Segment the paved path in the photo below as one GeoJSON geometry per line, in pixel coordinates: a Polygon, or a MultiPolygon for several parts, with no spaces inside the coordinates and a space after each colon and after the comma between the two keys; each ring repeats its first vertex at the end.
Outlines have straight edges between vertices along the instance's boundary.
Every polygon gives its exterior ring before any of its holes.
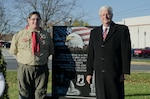
{"type": "MultiPolygon", "coordinates": [[[[136,72],[150,72],[150,63],[144,62],[132,61],[131,64],[131,71],[136,72]]],[[[15,70],[13,68],[13,64],[14,64],[16,63],[16,57],[8,52],[8,49],[2,49],[2,53],[5,59],[8,63],[8,69],[10,69],[15,70]],[[15,62],[15,63],[12,62],[14,62],[15,61],[15,62]],[[10,67],[12,68],[9,68],[10,67]]],[[[48,62],[49,66],[50,71],[52,68],[52,58],[50,55],[49,60],[49,64],[48,62]]],[[[16,68],[15,66],[14,68],[16,68]]]]}
{"type": "MultiPolygon", "coordinates": [[[[8,50],[9,49],[2,49],[2,53],[5,59],[16,59],[15,55],[10,54],[8,50]]],[[[150,66],[150,63],[146,62],[131,62],[132,65],[146,65],[150,66]]],[[[50,59],[52,59],[51,55],[49,58],[50,59]]]]}
{"type": "MultiPolygon", "coordinates": [[[[15,55],[10,54],[8,51],[8,49],[2,49],[2,53],[5,59],[16,59],[15,55]]],[[[150,63],[146,62],[131,62],[132,65],[146,65],[150,66],[150,63]]],[[[52,58],[50,55],[49,59],[53,59],[52,58]]]]}
{"type": "Polygon", "coordinates": [[[16,59],[16,57],[8,52],[8,49],[2,49],[2,53],[5,59],[16,59]]]}

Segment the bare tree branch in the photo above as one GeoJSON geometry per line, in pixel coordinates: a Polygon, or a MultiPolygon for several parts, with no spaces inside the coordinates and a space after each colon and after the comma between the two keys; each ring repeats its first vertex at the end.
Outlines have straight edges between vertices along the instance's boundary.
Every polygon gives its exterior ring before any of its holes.
{"type": "Polygon", "coordinates": [[[2,0],[0,0],[0,33],[8,33],[10,29],[9,22],[8,18],[7,17],[4,5],[4,1],[2,0]]]}
{"type": "MultiPolygon", "coordinates": [[[[76,0],[15,0],[16,2],[16,8],[21,15],[20,16],[21,20],[22,18],[23,20],[18,21],[21,23],[24,22],[26,19],[28,14],[32,11],[39,11],[41,15],[42,19],[42,28],[46,29],[44,30],[48,30],[50,31],[52,25],[64,25],[64,24],[66,20],[66,18],[70,17],[71,16],[71,12],[76,6],[76,0]],[[19,21],[23,21],[21,22],[19,21]]],[[[24,23],[23,25],[25,25],[24,23]]]]}

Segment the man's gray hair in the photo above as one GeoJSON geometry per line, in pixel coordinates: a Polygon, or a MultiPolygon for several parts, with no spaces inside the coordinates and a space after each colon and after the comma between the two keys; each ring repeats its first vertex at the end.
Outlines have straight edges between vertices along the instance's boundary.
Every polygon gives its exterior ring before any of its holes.
{"type": "Polygon", "coordinates": [[[112,7],[108,6],[102,6],[99,10],[99,15],[100,15],[102,10],[107,9],[111,15],[113,15],[113,11],[112,7]]]}

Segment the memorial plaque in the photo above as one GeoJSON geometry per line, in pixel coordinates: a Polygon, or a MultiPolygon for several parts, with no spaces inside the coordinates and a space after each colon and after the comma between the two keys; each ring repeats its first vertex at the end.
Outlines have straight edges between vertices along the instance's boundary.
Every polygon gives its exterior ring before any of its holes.
{"type": "Polygon", "coordinates": [[[53,56],[52,61],[52,96],[76,96],[91,97],[95,96],[95,91],[94,78],[93,80],[93,84],[89,85],[87,84],[86,79],[86,69],[87,53],[87,49],[89,41],[90,33],[90,32],[92,28],[90,27],[76,27],[58,26],[54,26],[53,29],[53,37],[55,53],[53,56]]]}

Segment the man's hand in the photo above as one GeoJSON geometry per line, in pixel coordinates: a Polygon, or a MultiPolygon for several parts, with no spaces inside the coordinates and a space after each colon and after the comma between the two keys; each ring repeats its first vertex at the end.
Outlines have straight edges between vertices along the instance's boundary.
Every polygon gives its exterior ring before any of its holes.
{"type": "Polygon", "coordinates": [[[86,78],[87,83],[89,84],[93,83],[91,82],[92,80],[92,76],[91,75],[87,75],[86,78]]]}
{"type": "Polygon", "coordinates": [[[124,82],[125,79],[126,81],[126,74],[122,74],[120,77],[120,82],[124,82]]]}

